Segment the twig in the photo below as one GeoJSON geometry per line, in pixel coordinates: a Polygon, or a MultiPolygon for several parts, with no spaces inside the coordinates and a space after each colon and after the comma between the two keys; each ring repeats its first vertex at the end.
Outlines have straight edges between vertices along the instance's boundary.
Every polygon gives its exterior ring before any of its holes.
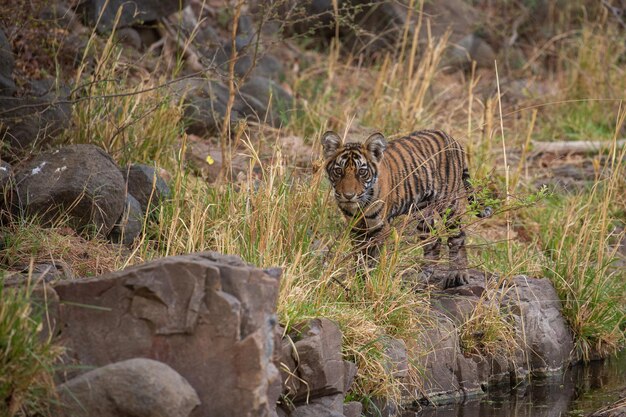
{"type": "Polygon", "coordinates": [[[236,41],[238,24],[244,2],[244,0],[238,0],[234,13],[231,34],[231,58],[229,62],[228,84],[229,88],[229,96],[228,100],[220,137],[220,144],[222,159],[222,165],[220,175],[221,178],[225,178],[226,174],[230,171],[230,154],[227,155],[227,143],[229,140],[231,114],[236,92],[235,85],[235,64],[237,60],[237,48],[236,41]]]}

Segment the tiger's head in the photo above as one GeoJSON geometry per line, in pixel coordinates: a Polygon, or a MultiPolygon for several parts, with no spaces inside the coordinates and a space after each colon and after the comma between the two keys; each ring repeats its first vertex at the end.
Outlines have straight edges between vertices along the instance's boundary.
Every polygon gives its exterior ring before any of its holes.
{"type": "Polygon", "coordinates": [[[379,165],[382,160],[387,142],[381,133],[374,133],[363,143],[353,142],[343,143],[339,135],[332,131],[327,131],[322,137],[324,156],[326,160],[325,167],[328,177],[335,191],[335,197],[340,207],[366,207],[370,202],[378,179],[379,165]]]}

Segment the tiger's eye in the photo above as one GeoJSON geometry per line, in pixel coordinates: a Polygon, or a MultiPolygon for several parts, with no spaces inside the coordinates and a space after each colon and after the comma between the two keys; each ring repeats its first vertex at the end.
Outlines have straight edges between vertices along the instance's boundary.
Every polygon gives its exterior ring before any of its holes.
{"type": "Polygon", "coordinates": [[[361,168],[358,170],[358,174],[361,176],[366,176],[368,172],[369,171],[365,168],[361,168]]]}
{"type": "Polygon", "coordinates": [[[333,173],[338,176],[340,176],[342,173],[342,169],[338,167],[336,167],[335,169],[334,167],[333,173]]]}

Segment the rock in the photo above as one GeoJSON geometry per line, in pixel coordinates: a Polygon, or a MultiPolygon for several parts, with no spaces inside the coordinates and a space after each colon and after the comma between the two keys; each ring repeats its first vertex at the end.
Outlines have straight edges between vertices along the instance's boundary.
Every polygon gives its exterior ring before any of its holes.
{"type": "MultiPolygon", "coordinates": [[[[191,167],[195,173],[208,181],[206,182],[213,183],[218,179],[223,165],[223,159],[219,145],[214,145],[193,134],[188,134],[188,144],[186,157],[191,167]]],[[[237,178],[240,173],[247,173],[249,165],[251,159],[249,155],[245,155],[243,152],[233,151],[230,161],[230,178],[237,178]]]]}
{"type": "Polygon", "coordinates": [[[29,150],[42,145],[48,142],[59,134],[69,125],[71,113],[71,105],[64,101],[65,97],[56,97],[55,92],[41,97],[0,97],[0,135],[8,146],[0,151],[3,157],[14,158],[29,150]]]}
{"type": "Polygon", "coordinates": [[[525,350],[532,372],[549,373],[561,371],[567,367],[573,359],[571,355],[574,350],[573,335],[561,313],[562,306],[559,298],[549,279],[536,279],[523,276],[518,276],[513,279],[515,285],[505,293],[503,307],[511,312],[515,320],[515,328],[518,338],[518,342],[525,350]]]}
{"type": "Polygon", "coordinates": [[[11,208],[13,204],[15,181],[12,167],[8,162],[0,160],[0,222],[4,222],[5,217],[10,216],[11,208]]]}
{"type": "Polygon", "coordinates": [[[79,3],[78,12],[83,15],[86,22],[91,26],[98,24],[97,28],[100,33],[113,29],[118,11],[121,8],[120,18],[118,24],[118,28],[131,26],[135,24],[158,20],[160,18],[164,18],[184,8],[188,2],[187,0],[174,1],[160,0],[86,0],[79,3]]]}
{"type": "Polygon", "coordinates": [[[397,405],[385,399],[374,397],[375,398],[370,398],[366,405],[363,409],[363,415],[370,417],[394,417],[402,415],[397,405]]]}
{"type": "Polygon", "coordinates": [[[39,17],[40,19],[53,22],[60,28],[66,29],[70,32],[79,32],[85,29],[80,22],[78,17],[74,11],[65,4],[58,2],[51,2],[50,4],[46,4],[39,13],[39,17]]]}
{"type": "Polygon", "coordinates": [[[311,405],[317,405],[322,406],[331,411],[342,415],[343,413],[344,394],[334,394],[336,395],[325,396],[311,399],[310,402],[311,405]]]}
{"type": "Polygon", "coordinates": [[[173,417],[188,417],[200,401],[195,391],[187,381],[169,366],[151,359],[135,358],[107,365],[78,376],[57,387],[62,407],[61,413],[69,417],[115,417],[119,416],[136,417],[150,416],[173,417]]]}
{"type": "Polygon", "coordinates": [[[120,243],[129,246],[135,242],[135,239],[139,237],[143,229],[144,219],[144,211],[143,211],[140,203],[131,195],[127,193],[125,206],[123,214],[116,223],[108,237],[113,243],[120,243]]]}
{"type": "Polygon", "coordinates": [[[16,182],[18,189],[18,199],[16,203],[23,212],[29,215],[38,215],[44,223],[51,223],[63,216],[68,215],[70,225],[77,230],[81,231],[94,227],[96,231],[106,236],[123,213],[125,197],[125,186],[123,176],[112,158],[101,149],[93,145],[80,144],[67,146],[50,152],[42,153],[18,169],[16,173],[16,182]]]}
{"type": "Polygon", "coordinates": [[[74,275],[72,270],[64,261],[57,261],[49,263],[35,263],[32,265],[23,265],[11,267],[18,270],[14,272],[8,272],[3,282],[5,286],[20,286],[29,283],[49,283],[64,279],[73,279],[74,275]]]}
{"type": "Polygon", "coordinates": [[[87,367],[97,367],[136,357],[155,359],[168,365],[185,378],[196,391],[202,404],[190,416],[214,416],[266,417],[274,409],[277,398],[269,396],[270,387],[279,374],[273,362],[274,330],[277,324],[276,313],[280,271],[276,269],[263,270],[249,266],[236,257],[207,252],[161,259],[96,278],[61,282],[54,287],[59,297],[59,309],[54,313],[55,327],[59,333],[55,343],[67,348],[67,363],[82,364],[80,368],[69,367],[68,376],[73,378],[87,367]]]}
{"type": "Polygon", "coordinates": [[[492,47],[484,40],[474,34],[471,34],[466,36],[446,51],[448,52],[442,62],[443,66],[458,69],[467,70],[471,69],[472,61],[476,61],[476,66],[480,68],[493,68],[496,55],[492,47]]]}
{"type": "Polygon", "coordinates": [[[400,339],[389,338],[384,341],[384,353],[388,359],[385,364],[386,371],[392,375],[395,379],[400,379],[408,377],[408,361],[407,350],[405,342],[400,339]]]}
{"type": "MultiPolygon", "coordinates": [[[[248,52],[238,57],[237,61],[234,68],[235,72],[238,76],[242,77],[248,73],[253,76],[257,76],[267,78],[275,81],[284,78],[285,74],[283,63],[272,55],[265,53],[257,57],[256,62],[254,62],[252,52],[248,52]]],[[[227,70],[227,63],[230,58],[228,58],[221,66],[222,70],[227,70]]]]}
{"type": "Polygon", "coordinates": [[[138,51],[142,49],[142,43],[143,45],[142,39],[139,33],[133,28],[121,28],[116,31],[116,37],[118,41],[122,44],[134,49],[138,51]]]}
{"type": "Polygon", "coordinates": [[[441,313],[433,312],[433,324],[431,328],[424,331],[416,342],[421,356],[416,359],[416,366],[423,370],[423,387],[411,393],[416,398],[421,398],[424,394],[428,402],[435,404],[443,404],[474,396],[483,392],[481,386],[486,385],[487,379],[479,380],[479,374],[476,363],[470,358],[465,358],[460,351],[459,336],[457,330],[452,322],[441,313]]]}
{"type": "MultiPolygon", "coordinates": [[[[227,87],[217,82],[197,79],[187,79],[175,84],[176,94],[185,98],[185,117],[187,121],[187,133],[198,135],[211,135],[219,133],[225,117],[229,95],[229,91],[227,87]]],[[[230,116],[230,122],[233,126],[240,121],[251,119],[258,122],[279,123],[281,115],[268,108],[269,107],[256,97],[242,92],[236,92],[230,116]]],[[[279,100],[284,99],[283,89],[277,86],[272,88],[279,100]]],[[[270,84],[265,84],[265,89],[262,88],[258,90],[260,94],[265,94],[269,97],[270,84]]],[[[283,105],[282,101],[276,101],[278,106],[283,105]]]]}
{"type": "Polygon", "coordinates": [[[250,78],[240,89],[241,93],[255,98],[261,102],[266,110],[260,114],[258,114],[260,121],[266,121],[272,126],[277,127],[288,120],[293,109],[293,98],[290,94],[277,84],[271,80],[266,78],[256,76],[250,78]]]}
{"type": "Polygon", "coordinates": [[[400,37],[403,33],[407,16],[407,6],[399,2],[354,0],[339,1],[339,16],[335,16],[333,2],[329,0],[309,0],[307,1],[286,1],[279,11],[283,17],[294,23],[287,27],[287,33],[305,34],[327,41],[336,35],[335,24],[338,19],[340,23],[340,36],[345,47],[356,55],[361,54],[371,55],[385,49],[395,48],[400,37]]]}
{"type": "Polygon", "coordinates": [[[297,407],[291,412],[290,417],[344,417],[343,413],[335,411],[321,404],[306,404],[297,407]]]}
{"type": "Polygon", "coordinates": [[[123,172],[128,192],[140,203],[142,213],[146,213],[149,206],[152,209],[160,205],[165,199],[169,198],[171,194],[170,189],[154,167],[143,164],[132,164],[126,168],[123,172]]]}
{"type": "Polygon", "coordinates": [[[16,86],[13,80],[12,75],[15,63],[11,45],[5,35],[4,31],[0,27],[0,95],[5,96],[10,96],[14,94],[16,90],[16,86]]]}
{"type": "Polygon", "coordinates": [[[354,401],[350,401],[350,402],[344,404],[343,407],[343,413],[345,417],[361,417],[363,409],[362,403],[354,401]]]}
{"type": "Polygon", "coordinates": [[[292,337],[296,351],[293,355],[296,365],[295,373],[301,380],[307,382],[301,384],[293,401],[295,403],[300,403],[310,398],[316,398],[331,395],[346,393],[346,387],[353,381],[347,381],[349,371],[342,358],[341,349],[342,334],[338,326],[327,318],[309,320],[311,321],[294,327],[295,333],[292,337]]]}
{"type": "MultiPolygon", "coordinates": [[[[219,133],[226,114],[227,105],[229,94],[228,88],[217,82],[195,79],[189,79],[176,84],[176,93],[185,98],[185,117],[187,121],[186,129],[187,133],[195,134],[201,136],[219,133]]],[[[230,117],[230,123],[234,124],[239,120],[245,119],[245,115],[239,111],[238,107],[233,106],[230,117]]]]}

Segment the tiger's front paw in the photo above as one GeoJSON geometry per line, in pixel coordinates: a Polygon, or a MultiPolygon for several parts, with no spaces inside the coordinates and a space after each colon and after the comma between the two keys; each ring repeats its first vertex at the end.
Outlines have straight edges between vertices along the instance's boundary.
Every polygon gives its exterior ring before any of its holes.
{"type": "Polygon", "coordinates": [[[457,270],[455,271],[450,271],[444,280],[443,290],[456,287],[468,284],[469,282],[469,272],[462,270],[457,270]]]}

